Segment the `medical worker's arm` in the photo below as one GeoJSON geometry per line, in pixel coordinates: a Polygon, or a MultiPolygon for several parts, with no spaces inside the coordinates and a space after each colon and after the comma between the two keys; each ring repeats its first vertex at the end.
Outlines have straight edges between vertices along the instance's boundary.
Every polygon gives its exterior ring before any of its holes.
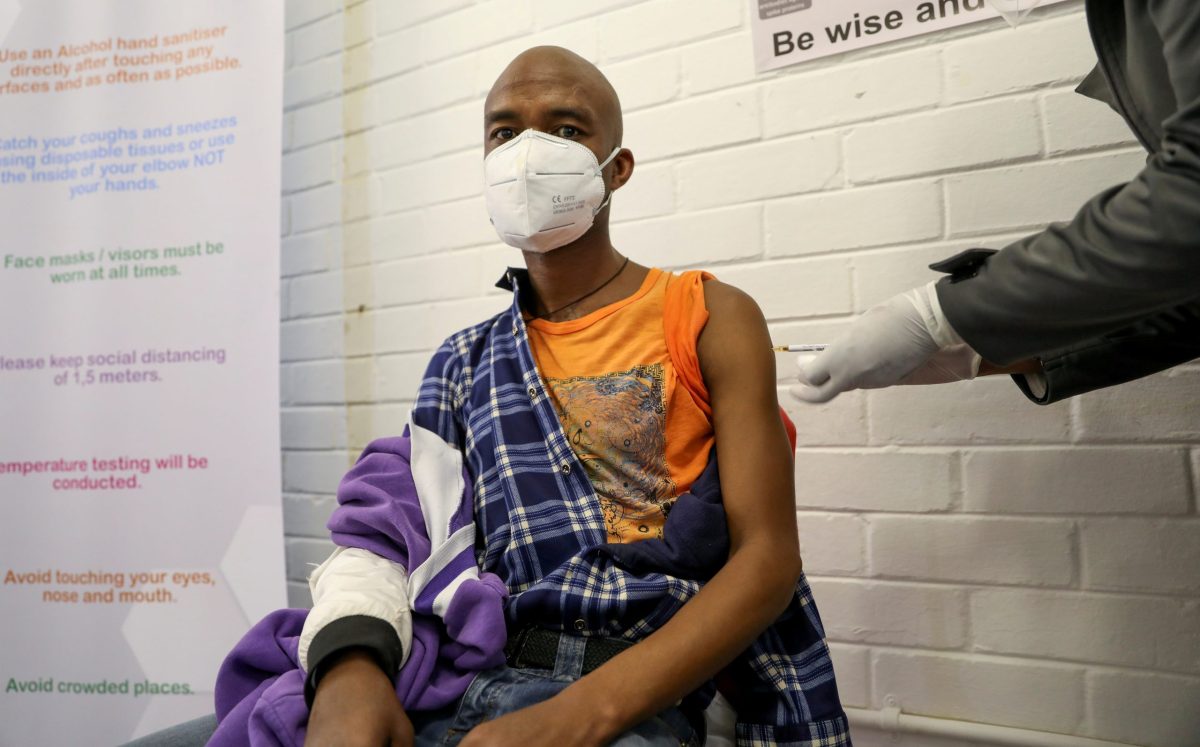
{"type": "Polygon", "coordinates": [[[714,675],[754,641],[783,612],[792,597],[801,571],[794,498],[792,452],[780,417],[776,394],[775,362],[765,321],[755,302],[739,290],[715,281],[705,283],[705,297],[711,316],[698,344],[701,369],[710,393],[722,490],[732,546],[727,563],[664,627],[544,703],[481,725],[468,735],[463,747],[503,745],[538,746],[602,745],[677,702],[714,675]]]}
{"type": "MultiPolygon", "coordinates": [[[[1130,183],[1107,190],[1086,203],[1070,223],[1053,227],[1016,243],[990,258],[975,276],[956,283],[941,282],[937,290],[942,309],[956,331],[986,359],[1003,364],[1096,338],[1200,298],[1200,253],[1195,249],[1200,230],[1200,63],[1200,4],[1191,0],[1147,0],[1151,19],[1163,41],[1169,82],[1179,106],[1178,113],[1162,123],[1163,139],[1143,170],[1130,183]]],[[[1118,97],[1130,95],[1124,91],[1113,91],[1118,97]]]]}
{"type": "MultiPolygon", "coordinates": [[[[1085,204],[1070,223],[1054,226],[1014,243],[982,264],[971,276],[937,284],[935,299],[954,331],[986,360],[1006,364],[1063,350],[1081,351],[1052,372],[1067,380],[1056,388],[1062,396],[1148,374],[1179,361],[1189,348],[1186,336],[1163,337],[1159,331],[1132,342],[1126,333],[1149,318],[1173,315],[1200,300],[1200,253],[1194,249],[1200,230],[1200,74],[1200,4],[1192,0],[1147,0],[1150,17],[1163,42],[1169,87],[1179,105],[1177,113],[1162,123],[1162,139],[1146,166],[1131,182],[1104,191],[1085,204]],[[1152,365],[1122,365],[1130,350],[1141,352],[1165,341],[1168,352],[1153,357],[1152,365]],[[1121,340],[1111,349],[1103,343],[1112,334],[1121,340]]],[[[917,369],[944,343],[933,329],[918,328],[922,320],[901,295],[863,315],[837,343],[802,371],[799,398],[820,403],[852,388],[890,386],[917,369]]],[[[1103,12],[1121,13],[1119,5],[1103,12]]],[[[1129,92],[1113,91],[1119,99],[1129,92]]]]}

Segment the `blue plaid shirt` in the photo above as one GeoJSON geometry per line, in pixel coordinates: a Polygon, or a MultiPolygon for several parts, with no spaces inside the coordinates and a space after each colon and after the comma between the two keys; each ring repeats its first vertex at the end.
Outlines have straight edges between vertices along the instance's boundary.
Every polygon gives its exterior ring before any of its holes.
{"type": "MultiPolygon", "coordinates": [[[[511,593],[505,610],[511,631],[534,625],[581,634],[639,640],[661,627],[701,588],[703,582],[656,571],[633,571],[608,551],[606,530],[599,502],[590,481],[572,449],[538,373],[520,310],[520,284],[527,278],[522,270],[510,270],[500,284],[513,290],[513,306],[493,318],[450,337],[435,354],[427,370],[412,415],[413,422],[436,433],[462,451],[473,482],[478,558],[481,568],[503,579],[511,593]]],[[[788,744],[809,747],[841,747],[851,745],[821,624],[807,582],[802,578],[790,608],[742,655],[718,675],[717,681],[738,712],[739,746],[788,744]]],[[[715,690],[711,683],[691,697],[692,704],[703,708],[715,690]]],[[[725,531],[724,525],[702,531],[725,531]]]]}

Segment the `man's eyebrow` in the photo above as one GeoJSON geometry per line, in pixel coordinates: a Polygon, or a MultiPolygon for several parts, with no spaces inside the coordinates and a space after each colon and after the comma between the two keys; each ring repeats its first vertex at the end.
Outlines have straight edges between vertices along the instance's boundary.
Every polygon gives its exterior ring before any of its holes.
{"type": "MultiPolygon", "coordinates": [[[[593,119],[590,112],[585,109],[570,107],[560,107],[549,110],[552,116],[558,118],[569,118],[590,124],[593,119]]],[[[489,111],[485,116],[485,124],[490,125],[502,121],[509,121],[517,119],[518,115],[515,111],[507,109],[489,111]]]]}
{"type": "Polygon", "coordinates": [[[558,118],[572,118],[584,122],[590,123],[592,120],[592,116],[587,110],[567,107],[555,108],[550,111],[551,115],[558,118]]]}
{"type": "Polygon", "coordinates": [[[485,117],[485,124],[489,125],[499,121],[508,120],[513,120],[517,118],[517,114],[511,110],[496,110],[487,113],[485,117]]]}

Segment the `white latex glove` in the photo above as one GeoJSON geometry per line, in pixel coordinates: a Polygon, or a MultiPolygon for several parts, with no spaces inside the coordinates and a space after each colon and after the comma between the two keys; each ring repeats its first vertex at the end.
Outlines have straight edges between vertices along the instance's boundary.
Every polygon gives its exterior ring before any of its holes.
{"type": "MultiPolygon", "coordinates": [[[[964,343],[941,349],[935,353],[914,371],[899,381],[896,385],[923,385],[949,383],[966,380],[972,380],[977,377],[982,360],[978,353],[964,343]]],[[[796,364],[801,371],[810,363],[820,356],[815,353],[802,353],[797,356],[796,364]]],[[[792,391],[800,398],[801,387],[795,387],[792,391]]],[[[1031,383],[1036,394],[1037,388],[1036,383],[1031,383]]]]}
{"type": "Polygon", "coordinates": [[[939,384],[974,379],[978,374],[982,359],[969,345],[963,343],[940,349],[923,364],[899,382],[898,385],[918,385],[939,384]]]}
{"type": "Polygon", "coordinates": [[[809,403],[826,403],[842,392],[859,388],[882,388],[902,383],[931,383],[973,377],[979,367],[972,359],[966,367],[962,365],[963,352],[958,350],[941,357],[930,366],[926,366],[942,348],[959,345],[962,341],[945,320],[938,304],[933,282],[889,300],[869,310],[825,351],[810,362],[804,363],[798,377],[803,385],[792,389],[793,397],[809,403]],[[957,375],[965,372],[970,376],[957,375]]]}

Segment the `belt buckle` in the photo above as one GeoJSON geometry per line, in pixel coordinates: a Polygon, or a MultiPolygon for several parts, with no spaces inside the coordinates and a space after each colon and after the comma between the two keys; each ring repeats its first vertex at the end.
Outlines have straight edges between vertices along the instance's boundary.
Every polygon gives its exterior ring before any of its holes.
{"type": "Polygon", "coordinates": [[[506,646],[506,659],[509,666],[513,668],[521,668],[521,656],[531,630],[529,627],[525,627],[516,632],[516,633],[506,646]]]}

